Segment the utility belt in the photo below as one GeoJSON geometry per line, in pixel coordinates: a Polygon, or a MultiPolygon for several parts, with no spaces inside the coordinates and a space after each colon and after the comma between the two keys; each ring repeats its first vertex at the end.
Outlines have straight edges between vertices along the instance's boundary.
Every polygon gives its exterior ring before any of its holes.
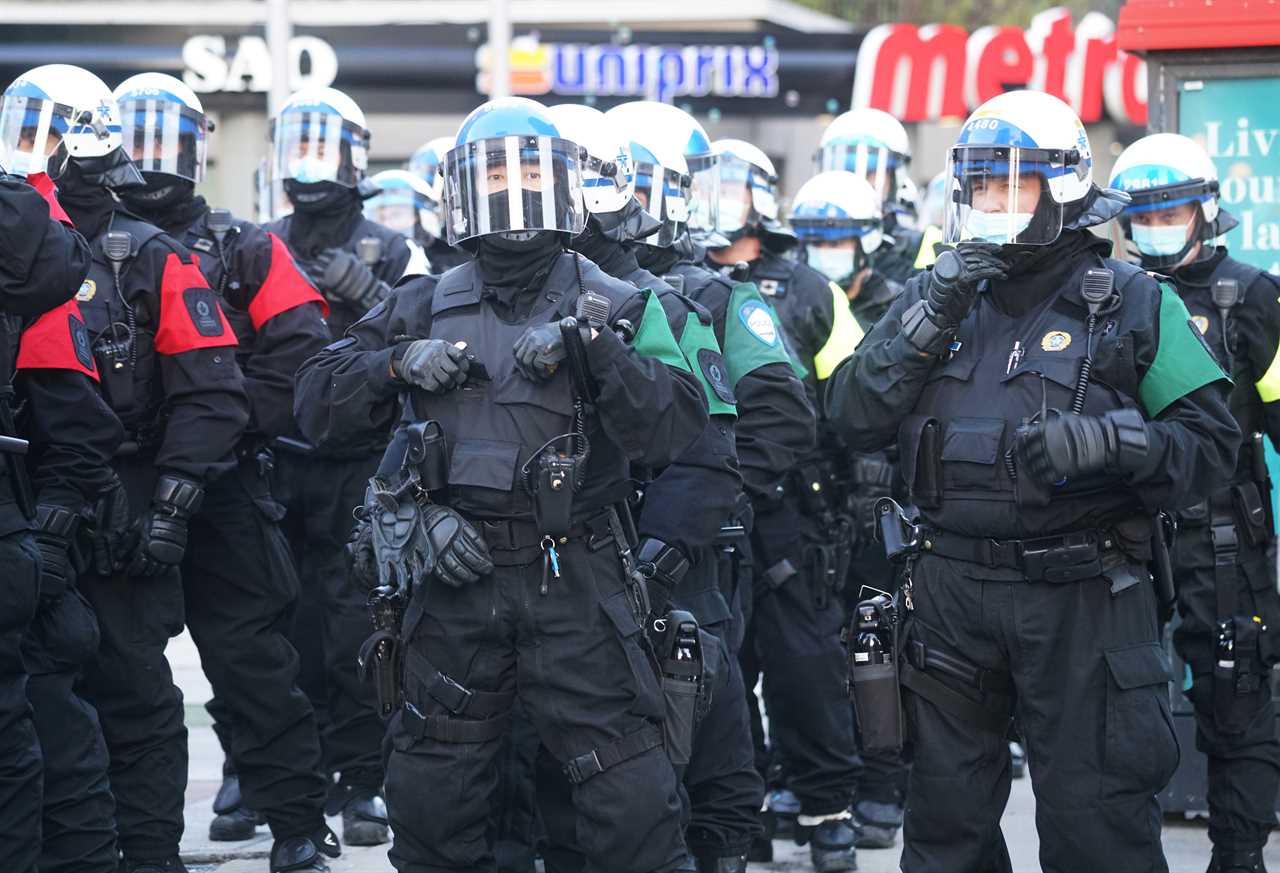
{"type": "Polygon", "coordinates": [[[972,538],[927,528],[921,530],[920,552],[995,568],[1018,570],[1027,581],[1037,582],[1068,583],[1101,576],[1104,571],[1104,559],[1108,553],[1120,553],[1113,534],[1103,530],[1090,530],[1038,538],[999,540],[991,538],[972,538]]]}
{"type": "Polygon", "coordinates": [[[1209,499],[1182,510],[1177,515],[1180,528],[1193,529],[1207,526],[1213,528],[1228,524],[1236,527],[1239,535],[1247,545],[1257,548],[1266,546],[1272,537],[1270,522],[1269,492],[1265,492],[1255,481],[1246,481],[1233,484],[1214,493],[1209,499]]]}

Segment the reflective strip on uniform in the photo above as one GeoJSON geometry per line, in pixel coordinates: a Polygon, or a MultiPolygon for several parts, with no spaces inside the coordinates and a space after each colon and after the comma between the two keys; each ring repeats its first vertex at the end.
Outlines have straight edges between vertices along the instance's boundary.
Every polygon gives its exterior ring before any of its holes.
{"type": "Polygon", "coordinates": [[[1265,404],[1280,399],[1280,348],[1278,348],[1276,354],[1263,377],[1255,383],[1260,398],[1265,404]]]}
{"type": "Polygon", "coordinates": [[[833,296],[832,302],[833,310],[832,328],[826,342],[814,357],[815,378],[819,381],[827,379],[838,365],[851,356],[864,335],[864,331],[853,317],[846,294],[832,281],[829,285],[833,296]]]}
{"type": "Polygon", "coordinates": [[[1160,282],[1158,345],[1154,359],[1139,385],[1139,398],[1149,417],[1154,418],[1172,403],[1204,386],[1220,380],[1230,381],[1192,321],[1189,313],[1177,292],[1168,283],[1160,282]]]}
{"type": "Polygon", "coordinates": [[[639,354],[655,358],[665,364],[679,370],[690,372],[690,368],[683,355],[672,333],[664,310],[656,295],[645,289],[646,300],[645,309],[631,347],[639,354]]]}
{"type": "Polygon", "coordinates": [[[923,231],[921,244],[912,268],[919,270],[929,268],[937,260],[934,248],[935,244],[942,242],[942,232],[940,228],[930,224],[923,231]]]}

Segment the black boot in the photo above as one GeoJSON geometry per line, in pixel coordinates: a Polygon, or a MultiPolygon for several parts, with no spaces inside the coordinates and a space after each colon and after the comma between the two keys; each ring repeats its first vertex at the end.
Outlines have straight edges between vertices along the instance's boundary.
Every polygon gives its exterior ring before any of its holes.
{"type": "Polygon", "coordinates": [[[767,797],[767,804],[775,819],[774,836],[782,839],[795,837],[796,817],[800,814],[801,805],[799,800],[793,792],[785,788],[781,788],[769,793],[767,797]]]}
{"type": "Polygon", "coordinates": [[[810,844],[812,865],[817,873],[835,873],[839,871],[853,871],[857,870],[855,843],[856,835],[852,818],[847,813],[845,817],[825,820],[813,827],[797,822],[796,841],[798,845],[810,844]]]}
{"type": "Polygon", "coordinates": [[[342,812],[343,844],[354,846],[377,846],[389,841],[388,821],[385,804],[378,789],[340,782],[332,788],[326,806],[326,814],[331,815],[342,812]]]}
{"type": "Polygon", "coordinates": [[[746,858],[752,863],[771,863],[773,859],[773,850],[772,841],[775,834],[776,822],[773,813],[767,809],[760,812],[763,833],[753,839],[746,858]]]}
{"type": "Polygon", "coordinates": [[[336,836],[330,828],[323,826],[311,835],[295,836],[276,840],[273,845],[270,857],[270,873],[327,873],[330,869],[325,857],[340,857],[341,847],[336,836]]]}
{"type": "Polygon", "coordinates": [[[213,809],[215,816],[210,825],[208,838],[212,841],[243,841],[253,838],[257,825],[265,823],[260,814],[246,807],[243,802],[238,776],[235,772],[225,765],[222,783],[213,801],[213,809]]]}
{"type": "Polygon", "coordinates": [[[1220,850],[1215,847],[1207,873],[1266,873],[1266,869],[1262,849],[1229,851],[1220,850]]]}
{"type": "Polygon", "coordinates": [[[188,873],[187,869],[178,855],[161,860],[143,860],[123,859],[120,869],[122,873],[188,873]]]}
{"type": "Polygon", "coordinates": [[[713,853],[697,853],[697,873],[746,873],[748,860],[746,854],[727,856],[717,855],[713,853]]]}
{"type": "Polygon", "coordinates": [[[895,847],[898,832],[902,825],[904,812],[903,807],[896,803],[884,803],[868,800],[862,800],[855,803],[852,808],[854,826],[856,833],[855,847],[862,849],[886,849],[895,847]]]}

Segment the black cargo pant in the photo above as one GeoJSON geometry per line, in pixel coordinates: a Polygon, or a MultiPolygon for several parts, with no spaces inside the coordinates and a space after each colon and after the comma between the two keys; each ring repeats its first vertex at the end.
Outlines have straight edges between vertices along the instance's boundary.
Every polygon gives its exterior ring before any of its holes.
{"type": "Polygon", "coordinates": [[[5,569],[4,581],[0,588],[0,855],[6,867],[19,873],[34,873],[41,850],[41,752],[28,698],[28,676],[22,650],[23,637],[38,607],[38,555],[26,522],[10,502],[0,506],[0,521],[8,531],[0,537],[0,557],[5,569]]]}
{"type": "MultiPolygon", "coordinates": [[[[1015,572],[925,554],[914,563],[910,639],[960,658],[995,675],[1011,677],[1017,717],[1031,761],[1041,865],[1045,873],[1078,873],[1085,870],[1163,873],[1167,870],[1160,839],[1161,813],[1156,797],[1176,769],[1179,755],[1168,699],[1169,663],[1161,645],[1153,587],[1142,581],[1114,594],[1106,577],[1066,583],[1028,582],[1015,572]]],[[[1012,782],[1006,731],[981,728],[908,691],[905,702],[915,749],[905,810],[903,873],[947,871],[1008,871],[1010,867],[1000,825],[1012,782]]],[[[987,701],[991,712],[1008,703],[1008,686],[1002,698],[987,701]]],[[[1142,579],[1146,568],[1132,568],[1142,579]]]]}
{"type": "MultiPolygon", "coordinates": [[[[176,686],[164,651],[169,639],[183,631],[184,599],[180,573],[176,568],[150,579],[134,579],[122,571],[103,576],[91,569],[80,577],[79,588],[94,609],[102,637],[97,656],[85,668],[79,691],[97,710],[110,756],[109,784],[116,801],[116,820],[121,850],[128,859],[140,860],[162,859],[177,855],[184,825],[183,812],[188,770],[188,753],[182,694],[176,686]]],[[[152,458],[143,456],[117,460],[116,471],[126,489],[131,513],[135,517],[149,506],[157,474],[152,458]]]]}
{"type": "MultiPolygon", "coordinates": [[[[856,799],[885,804],[901,805],[905,796],[909,770],[907,749],[901,753],[869,752],[863,750],[860,733],[858,745],[863,767],[857,779],[856,799]]],[[[852,616],[859,601],[875,595],[869,588],[892,592],[897,590],[897,571],[884,555],[883,545],[871,542],[854,553],[850,578],[844,593],[846,616],[852,616]]],[[[855,730],[859,729],[854,712],[855,730]]]]}
{"type": "Polygon", "coordinates": [[[286,617],[297,595],[298,583],[292,555],[278,525],[285,509],[273,500],[256,460],[247,457],[237,468],[210,484],[199,514],[191,520],[187,552],[182,567],[188,624],[216,699],[219,722],[226,733],[246,804],[265,815],[276,838],[312,833],[322,825],[326,785],[320,771],[320,747],[314,711],[297,683],[298,656],[286,636],[286,617]]]}
{"type": "Polygon", "coordinates": [[[27,690],[44,759],[42,833],[39,873],[117,873],[117,848],[114,801],[108,779],[109,757],[96,710],[75,692],[73,685],[83,666],[94,656],[99,644],[98,624],[87,602],[74,587],[55,598],[44,599],[21,644],[29,675],[27,690]]]}
{"type": "Polygon", "coordinates": [[[487,832],[497,785],[495,761],[510,723],[507,713],[517,693],[544,745],[561,764],[576,762],[578,778],[572,790],[579,842],[592,871],[615,873],[667,873],[675,868],[684,854],[675,774],[661,746],[662,694],[629,602],[616,550],[608,541],[592,552],[581,539],[559,545],[561,577],[547,579],[547,594],[540,594],[544,567],[536,548],[522,552],[495,551],[496,571],[474,584],[456,590],[433,580],[421,585],[406,616],[405,704],[388,726],[386,796],[394,839],[389,858],[400,873],[428,873],[489,868],[494,863],[487,832]]]}
{"type": "Polygon", "coordinates": [[[830,815],[846,809],[851,801],[861,762],[856,752],[852,714],[846,690],[846,658],[839,637],[844,620],[844,608],[836,591],[818,590],[805,562],[805,543],[818,541],[813,521],[803,516],[799,505],[789,501],[773,512],[757,512],[753,535],[754,572],[753,576],[754,610],[740,656],[745,689],[753,689],[761,673],[772,751],[788,775],[787,786],[799,799],[803,815],[830,815]],[[779,565],[785,559],[796,573],[782,580],[779,565]]]}
{"type": "MultiPolygon", "coordinates": [[[[354,524],[353,508],[363,504],[368,480],[375,472],[381,454],[352,459],[305,456],[285,451],[276,451],[273,493],[288,511],[282,526],[292,550],[301,582],[301,595],[290,636],[301,656],[323,654],[323,698],[314,701],[317,710],[326,713],[320,729],[325,772],[340,774],[344,784],[380,792],[383,779],[380,748],[385,727],[377,712],[375,689],[358,678],[356,660],[359,648],[372,631],[365,590],[350,579],[345,547],[354,524]]],[[[303,672],[316,675],[316,665],[303,665],[303,672]]],[[[314,688],[304,683],[304,688],[314,695],[314,688]]]]}
{"type": "MultiPolygon", "coordinates": [[[[689,610],[719,643],[717,651],[703,653],[708,671],[714,672],[710,707],[696,725],[690,761],[680,772],[684,796],[685,834],[690,852],[702,863],[745,854],[754,838],[762,832],[759,814],[764,796],[764,783],[755,765],[753,743],[745,689],[737,657],[742,631],[742,615],[737,594],[749,592],[749,586],[735,585],[739,555],[718,550],[702,557],[692,573],[706,574],[709,569],[718,571],[725,586],[690,593],[676,592],[675,607],[689,610]]],[[[537,791],[538,807],[547,826],[549,844],[544,855],[549,873],[569,873],[583,869],[583,860],[576,844],[576,823],[569,797],[569,785],[553,758],[543,750],[538,761],[537,791]]]]}
{"type": "Polygon", "coordinates": [[[1276,737],[1276,711],[1269,680],[1269,668],[1280,656],[1280,603],[1276,590],[1274,555],[1267,545],[1252,546],[1238,535],[1239,551],[1229,575],[1236,592],[1236,612],[1245,623],[1258,616],[1265,630],[1255,652],[1237,651],[1237,661],[1247,655],[1255,659],[1250,693],[1230,696],[1230,706],[1237,712],[1223,721],[1216,712],[1213,667],[1218,618],[1213,544],[1207,517],[1181,520],[1173,557],[1181,621],[1174,633],[1175,648],[1192,669],[1194,683],[1187,693],[1195,709],[1197,728],[1196,745],[1208,760],[1209,835],[1217,848],[1227,851],[1245,851],[1262,848],[1275,824],[1275,808],[1280,782],[1280,741],[1276,737]]]}

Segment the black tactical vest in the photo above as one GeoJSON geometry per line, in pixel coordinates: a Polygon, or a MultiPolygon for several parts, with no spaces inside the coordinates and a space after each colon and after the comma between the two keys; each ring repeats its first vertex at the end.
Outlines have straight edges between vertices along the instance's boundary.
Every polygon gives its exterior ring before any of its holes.
{"type": "Polygon", "coordinates": [[[1244,436],[1244,444],[1237,458],[1236,481],[1252,480],[1251,434],[1264,430],[1262,405],[1255,384],[1264,374],[1248,372],[1242,358],[1243,352],[1233,327],[1245,294],[1262,274],[1263,270],[1225,256],[1214,269],[1205,285],[1194,284],[1174,278],[1179,292],[1193,320],[1224,370],[1231,364],[1234,383],[1229,396],[1229,407],[1244,436]],[[1222,314],[1213,301],[1213,286],[1222,279],[1235,279],[1238,283],[1241,302],[1227,314],[1227,324],[1223,324],[1222,314]]]}
{"type": "Polygon", "coordinates": [[[223,302],[223,311],[238,340],[237,359],[243,365],[251,353],[255,332],[239,277],[229,268],[236,263],[236,248],[250,223],[239,219],[234,219],[220,246],[216,238],[207,225],[208,209],[184,231],[182,242],[198,258],[201,270],[211,288],[216,291],[223,302]]]}
{"type": "MultiPolygon", "coordinates": [[[[450,271],[437,283],[431,303],[431,337],[453,343],[464,342],[489,378],[482,378],[474,365],[465,386],[442,395],[413,392],[415,418],[439,422],[445,435],[449,454],[449,506],[473,517],[533,520],[532,507],[521,470],[545,444],[574,431],[574,393],[567,362],[561,363],[552,379],[538,383],[518,373],[511,348],[529,325],[558,320],[573,313],[580,288],[572,253],[563,253],[555,263],[529,315],[514,322],[504,321],[485,297],[478,269],[471,263],[450,271]]],[[[591,452],[584,489],[575,497],[573,518],[580,522],[609,504],[625,499],[630,493],[628,461],[593,420],[588,427],[591,452]]],[[[639,291],[605,275],[592,262],[578,258],[584,287],[610,298],[612,321],[639,291]]],[[[565,451],[566,439],[554,444],[565,451]]]]}
{"type": "MultiPolygon", "coordinates": [[[[1000,313],[984,293],[958,330],[953,354],[933,368],[913,412],[899,427],[899,447],[903,478],[927,522],[943,530],[975,537],[1021,538],[1102,527],[1133,517],[1140,509],[1140,500],[1108,477],[1066,482],[1052,488],[1049,506],[1018,505],[1011,447],[1018,427],[1046,410],[1070,411],[1088,340],[1088,312],[1076,291],[1086,268],[1099,266],[1099,261],[1088,257],[1073,271],[1061,289],[1025,315],[1015,318],[1000,313]]],[[[1125,298],[1125,286],[1140,271],[1109,258],[1102,263],[1116,272],[1115,287],[1122,297],[1119,310],[1099,318],[1095,333],[1092,375],[1082,413],[1091,416],[1122,408],[1138,408],[1138,377],[1134,362],[1133,318],[1125,319],[1125,309],[1141,302],[1125,298]]]]}
{"type": "Polygon", "coordinates": [[[99,373],[104,398],[128,431],[130,438],[146,443],[157,442],[162,435],[158,419],[164,396],[157,367],[154,342],[159,320],[159,295],[160,275],[143,275],[135,271],[146,269],[136,258],[140,250],[164,232],[155,226],[120,212],[115,212],[103,234],[90,242],[92,259],[89,271],[75,298],[83,315],[99,373]],[[103,250],[108,231],[126,231],[132,236],[130,253],[119,266],[120,279],[118,286],[112,264],[103,250]]]}

